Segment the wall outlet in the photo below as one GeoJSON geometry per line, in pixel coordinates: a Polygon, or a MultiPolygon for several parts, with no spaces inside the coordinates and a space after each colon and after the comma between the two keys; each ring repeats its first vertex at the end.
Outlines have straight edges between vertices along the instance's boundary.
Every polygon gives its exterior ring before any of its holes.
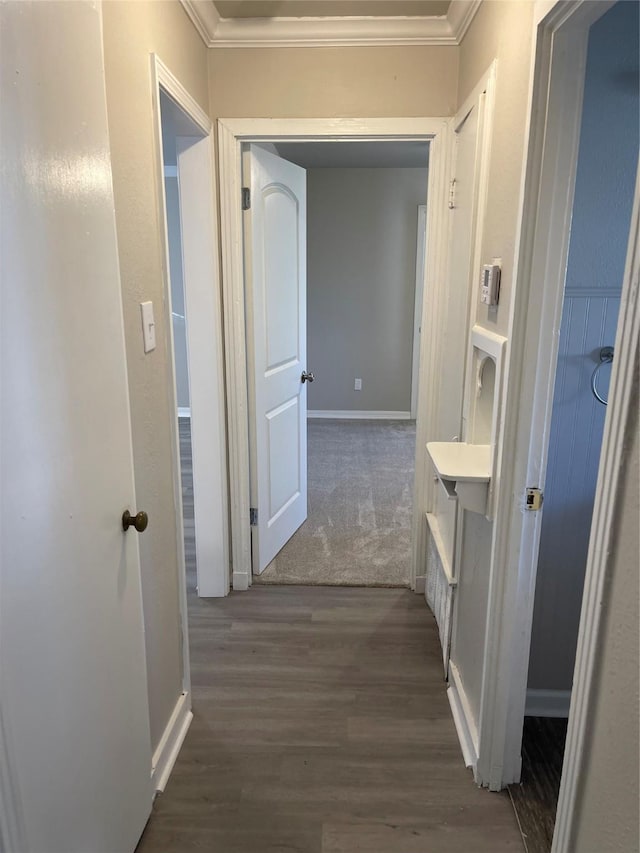
{"type": "Polygon", "coordinates": [[[360,378],[355,378],[354,385],[354,390],[358,391],[362,390],[362,379],[360,378]]]}

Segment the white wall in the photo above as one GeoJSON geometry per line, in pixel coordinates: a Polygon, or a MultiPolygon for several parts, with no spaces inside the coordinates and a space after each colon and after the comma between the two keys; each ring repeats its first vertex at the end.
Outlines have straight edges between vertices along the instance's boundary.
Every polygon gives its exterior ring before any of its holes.
{"type": "Polygon", "coordinates": [[[185,314],[180,216],[178,184],[177,177],[167,176],[165,180],[166,205],[170,268],[172,311],[173,315],[172,319],[176,378],[177,402],[178,407],[189,408],[189,386],[185,314]]]}
{"type": "Polygon", "coordinates": [[[308,223],[308,368],[314,372],[316,380],[308,389],[309,410],[410,411],[418,204],[426,203],[427,169],[408,168],[352,169],[314,169],[308,171],[307,219],[308,223]],[[362,391],[353,390],[356,376],[362,379],[362,391]]]}
{"type": "MultiPolygon", "coordinates": [[[[589,377],[598,362],[599,347],[614,344],[630,222],[639,145],[638,80],[638,4],[620,2],[594,24],[590,32],[578,167],[550,442],[530,659],[529,688],[566,691],[571,688],[590,529],[606,408],[592,397],[589,377]]],[[[610,372],[608,365],[599,371],[598,389],[606,399],[610,372]]]]}

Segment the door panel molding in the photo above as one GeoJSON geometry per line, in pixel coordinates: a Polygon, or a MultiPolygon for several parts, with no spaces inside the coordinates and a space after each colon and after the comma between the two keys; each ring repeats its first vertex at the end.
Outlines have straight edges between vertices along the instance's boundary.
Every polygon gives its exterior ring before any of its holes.
{"type": "Polygon", "coordinates": [[[436,313],[444,278],[441,274],[446,250],[447,171],[449,154],[449,118],[436,118],[234,119],[221,118],[218,122],[223,283],[223,300],[228,414],[231,544],[234,590],[247,589],[251,581],[250,487],[248,400],[243,249],[243,225],[241,205],[243,143],[312,140],[424,140],[430,142],[430,163],[428,185],[425,281],[420,362],[422,373],[419,392],[417,426],[416,478],[412,540],[412,588],[416,575],[424,575],[426,541],[424,528],[426,453],[425,448],[428,432],[428,415],[433,397],[432,387],[437,378],[433,367],[440,340],[436,313]]]}

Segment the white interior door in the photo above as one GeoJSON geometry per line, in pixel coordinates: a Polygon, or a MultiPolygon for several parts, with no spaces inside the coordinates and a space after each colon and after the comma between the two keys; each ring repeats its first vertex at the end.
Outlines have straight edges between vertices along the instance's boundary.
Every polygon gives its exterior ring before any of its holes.
{"type": "Polygon", "coordinates": [[[250,146],[243,163],[245,180],[251,191],[251,204],[245,215],[245,278],[247,294],[247,320],[251,485],[251,506],[257,510],[257,519],[252,529],[252,557],[254,573],[261,573],[307,517],[307,434],[306,427],[307,393],[303,375],[306,371],[306,171],[256,146],[250,146]]]}
{"type": "Polygon", "coordinates": [[[1,440],[2,550],[0,588],[0,848],[25,853],[125,853],[135,848],[151,809],[151,755],[137,531],[123,532],[121,517],[126,508],[136,513],[127,379],[104,80],[99,3],[11,4],[2,5],[1,119],[3,130],[2,236],[2,389],[1,440]]]}

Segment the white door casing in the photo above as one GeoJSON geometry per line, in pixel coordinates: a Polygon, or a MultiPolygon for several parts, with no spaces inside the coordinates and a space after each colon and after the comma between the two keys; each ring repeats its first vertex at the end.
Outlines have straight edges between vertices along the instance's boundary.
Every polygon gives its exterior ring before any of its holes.
{"type": "Polygon", "coordinates": [[[424,574],[426,539],[425,513],[428,506],[426,448],[435,401],[434,387],[440,347],[439,305],[444,288],[447,250],[447,203],[450,148],[450,119],[441,117],[421,118],[388,118],[289,119],[277,118],[219,119],[218,126],[223,284],[223,305],[228,425],[231,544],[234,590],[247,590],[251,577],[251,529],[248,524],[250,501],[246,316],[243,245],[243,215],[239,201],[242,189],[242,147],[248,143],[311,140],[354,141],[364,139],[371,141],[401,140],[428,141],[430,146],[428,178],[425,283],[420,356],[421,381],[419,386],[416,426],[416,470],[426,476],[416,476],[411,552],[411,583],[413,589],[417,577],[424,574]]]}
{"type": "Polygon", "coordinates": [[[419,386],[420,348],[420,339],[422,331],[422,319],[424,296],[426,233],[426,220],[427,208],[426,204],[418,205],[416,251],[416,268],[414,306],[414,318],[412,362],[411,406],[410,413],[411,419],[415,419],[417,414],[419,386]]]}
{"type": "Polygon", "coordinates": [[[261,573],[307,517],[307,438],[306,427],[307,391],[301,377],[306,365],[306,170],[256,146],[250,146],[244,157],[245,179],[251,190],[251,204],[245,215],[245,276],[247,299],[251,505],[257,509],[257,521],[252,530],[252,557],[254,573],[261,573]]]}
{"type": "Polygon", "coordinates": [[[2,555],[0,582],[0,754],[5,762],[0,781],[0,837],[2,849],[53,853],[133,851],[152,807],[151,754],[137,531],[123,532],[121,518],[125,508],[136,512],[125,347],[106,108],[100,4],[62,4],[8,4],[2,7],[2,114],[4,166],[2,196],[2,555]]]}
{"type": "MultiPolygon", "coordinates": [[[[161,93],[169,98],[184,115],[180,123],[181,135],[175,137],[177,161],[175,175],[178,180],[180,227],[185,313],[185,325],[190,405],[195,545],[196,549],[197,593],[201,597],[225,596],[230,588],[229,554],[227,455],[221,306],[220,301],[221,282],[218,269],[218,234],[216,206],[216,184],[213,127],[210,119],[158,55],[152,54],[151,61],[155,131],[157,185],[164,190],[165,171],[163,149],[161,93]]],[[[184,667],[184,691],[190,694],[186,587],[181,489],[180,443],[177,418],[172,418],[173,470],[178,536],[178,555],[184,667]]],[[[163,227],[166,316],[166,335],[171,347],[171,374],[169,394],[174,412],[177,408],[176,374],[167,215],[165,191],[158,192],[158,215],[163,227]]]]}

